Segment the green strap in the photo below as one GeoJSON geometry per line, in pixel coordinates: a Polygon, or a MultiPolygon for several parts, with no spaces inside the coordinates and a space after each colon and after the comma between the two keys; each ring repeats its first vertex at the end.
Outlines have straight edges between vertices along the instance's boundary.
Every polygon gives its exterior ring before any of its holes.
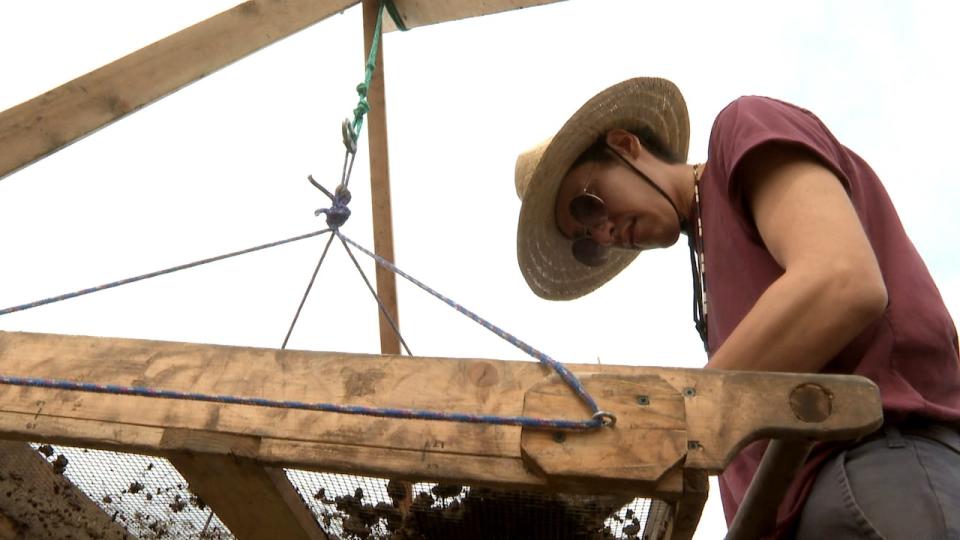
{"type": "Polygon", "coordinates": [[[360,98],[356,108],[354,110],[354,117],[350,136],[354,148],[359,137],[363,124],[364,117],[370,109],[367,99],[368,90],[375,70],[377,57],[381,35],[382,22],[385,5],[390,3],[386,0],[381,0],[367,61],[365,68],[365,77],[363,82],[358,85],[356,89],[360,98]]]}
{"type": "Polygon", "coordinates": [[[388,11],[397,28],[403,31],[407,30],[392,1],[393,0],[381,0],[379,7],[376,23],[370,49],[365,67],[365,74],[364,81],[358,85],[356,89],[360,98],[354,111],[354,117],[352,123],[347,120],[344,124],[344,138],[349,152],[355,152],[360,133],[362,129],[364,116],[369,112],[370,108],[367,98],[368,90],[375,70],[380,40],[382,35],[382,23],[384,10],[388,11]],[[347,137],[350,141],[347,145],[347,137]]]}

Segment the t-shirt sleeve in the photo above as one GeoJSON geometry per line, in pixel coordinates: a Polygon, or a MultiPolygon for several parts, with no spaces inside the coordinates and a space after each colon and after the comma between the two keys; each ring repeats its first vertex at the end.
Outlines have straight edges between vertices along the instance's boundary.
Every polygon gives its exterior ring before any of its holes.
{"type": "Polygon", "coordinates": [[[736,170],[741,161],[751,150],[768,143],[781,143],[801,146],[809,151],[840,178],[849,193],[850,189],[849,181],[840,164],[843,160],[840,145],[826,127],[809,111],[787,103],[766,97],[749,96],[739,98],[726,107],[717,117],[712,130],[710,140],[711,151],[710,159],[716,159],[722,175],[723,189],[749,221],[750,217],[743,205],[743,196],[736,170]]]}

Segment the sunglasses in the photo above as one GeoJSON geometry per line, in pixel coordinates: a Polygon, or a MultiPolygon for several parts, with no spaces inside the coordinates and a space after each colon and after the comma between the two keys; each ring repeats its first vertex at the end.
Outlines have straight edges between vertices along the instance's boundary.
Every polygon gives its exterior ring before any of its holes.
{"type": "Polygon", "coordinates": [[[569,207],[570,214],[576,221],[585,227],[585,231],[573,240],[572,251],[575,260],[587,266],[596,267],[604,265],[609,258],[609,248],[598,243],[590,237],[590,230],[602,225],[608,220],[608,211],[605,202],[597,195],[585,191],[571,200],[569,207]]]}

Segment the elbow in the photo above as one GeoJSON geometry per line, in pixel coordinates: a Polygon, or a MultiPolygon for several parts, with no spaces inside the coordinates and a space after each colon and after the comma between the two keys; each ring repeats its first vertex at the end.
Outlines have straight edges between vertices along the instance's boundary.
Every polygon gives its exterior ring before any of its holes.
{"type": "Polygon", "coordinates": [[[878,268],[873,272],[863,272],[861,268],[842,272],[832,281],[836,287],[835,294],[842,299],[840,305],[845,306],[847,315],[852,325],[864,328],[874,322],[882,316],[888,305],[888,291],[878,268]]]}
{"type": "Polygon", "coordinates": [[[876,281],[860,286],[856,302],[856,312],[859,316],[859,318],[866,326],[880,318],[886,310],[888,303],[888,293],[885,284],[882,279],[877,279],[876,281]]]}

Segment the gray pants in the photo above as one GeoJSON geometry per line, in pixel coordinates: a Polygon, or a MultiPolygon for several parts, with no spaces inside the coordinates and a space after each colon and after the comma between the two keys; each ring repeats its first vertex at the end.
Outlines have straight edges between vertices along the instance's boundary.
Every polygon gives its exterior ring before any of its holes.
{"type": "Polygon", "coordinates": [[[960,540],[960,432],[940,425],[913,429],[888,427],[827,462],[815,481],[809,498],[799,519],[795,540],[833,539],[912,540],[960,540]]]}

